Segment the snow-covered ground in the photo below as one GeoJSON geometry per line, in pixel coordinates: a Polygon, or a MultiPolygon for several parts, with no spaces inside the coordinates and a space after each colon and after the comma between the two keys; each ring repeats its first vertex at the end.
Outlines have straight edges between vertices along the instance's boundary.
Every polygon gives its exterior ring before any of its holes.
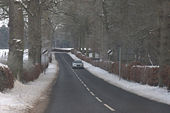
{"type": "Polygon", "coordinates": [[[6,27],[9,21],[8,19],[3,19],[5,20],[0,20],[0,26],[1,28],[4,24],[6,27]]]}
{"type": "Polygon", "coordinates": [[[15,85],[13,89],[5,92],[4,93],[0,93],[0,113],[23,113],[27,110],[33,107],[33,106],[37,100],[38,99],[42,99],[45,97],[41,97],[42,93],[46,90],[47,90],[49,86],[53,81],[56,77],[56,74],[58,70],[57,66],[57,62],[54,57],[54,55],[53,54],[53,59],[52,63],[49,64],[49,66],[46,71],[46,74],[44,74],[42,73],[38,79],[33,82],[30,82],[26,84],[23,84],[18,81],[15,81],[15,85]]]}
{"type": "MultiPolygon", "coordinates": [[[[0,49],[0,62],[1,62],[5,63],[3,62],[7,61],[9,49],[0,49]]],[[[23,57],[24,61],[28,60],[28,49],[25,49],[24,52],[24,56],[23,57]]]]}
{"type": "Polygon", "coordinates": [[[7,65],[0,63],[0,67],[9,67],[7,65]]]}
{"type": "Polygon", "coordinates": [[[6,49],[0,49],[0,62],[3,63],[7,61],[8,51],[10,50],[6,49]]]}
{"type": "Polygon", "coordinates": [[[70,50],[74,48],[52,48],[55,49],[66,50],[70,50]]]}
{"type": "Polygon", "coordinates": [[[144,68],[159,68],[159,66],[155,66],[157,65],[153,66],[148,66],[144,65],[146,66],[137,65],[132,67],[144,68]]]}
{"type": "MultiPolygon", "coordinates": [[[[130,82],[126,80],[120,79],[122,80],[120,80],[118,75],[108,73],[108,72],[98,67],[93,66],[90,64],[84,61],[83,60],[84,66],[89,72],[90,72],[96,76],[113,85],[123,89],[130,92],[146,98],[160,102],[167,104],[169,104],[170,106],[170,92],[168,92],[166,88],[159,88],[158,86],[156,87],[147,85],[143,85],[138,83],[130,82]]],[[[80,59],[78,58],[74,55],[70,53],[68,53],[72,58],[76,60],[80,59]]]]}

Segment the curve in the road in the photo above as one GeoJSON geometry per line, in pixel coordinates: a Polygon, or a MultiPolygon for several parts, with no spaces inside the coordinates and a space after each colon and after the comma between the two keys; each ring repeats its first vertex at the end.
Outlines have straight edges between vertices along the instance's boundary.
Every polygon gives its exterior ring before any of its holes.
{"type": "Polygon", "coordinates": [[[82,84],[78,78],[76,77],[74,72],[73,71],[63,59],[63,55],[65,55],[60,53],[56,54],[56,58],[58,62],[59,66],[59,75],[55,85],[54,85],[51,93],[50,102],[45,112],[46,113],[112,113],[112,112],[95,99],[86,89],[82,84]]]}
{"type": "Polygon", "coordinates": [[[56,83],[53,88],[53,90],[51,96],[51,100],[47,110],[46,109],[46,113],[113,113],[111,112],[118,113],[170,113],[170,106],[168,105],[153,101],[136,95],[123,90],[108,83],[101,79],[96,77],[86,70],[84,69],[77,69],[73,70],[71,67],[71,64],[73,60],[68,54],[64,53],[56,53],[56,58],[59,63],[59,78],[58,78],[56,83]]]}
{"type": "Polygon", "coordinates": [[[63,58],[63,62],[64,60],[69,67],[70,67],[74,73],[75,75],[82,84],[86,89],[98,102],[103,103],[103,105],[111,111],[114,112],[115,110],[115,109],[104,103],[103,102],[100,98],[95,95],[87,86],[81,79],[74,70],[75,69],[72,69],[73,68],[69,65],[71,64],[67,64],[69,63],[63,58]]]}

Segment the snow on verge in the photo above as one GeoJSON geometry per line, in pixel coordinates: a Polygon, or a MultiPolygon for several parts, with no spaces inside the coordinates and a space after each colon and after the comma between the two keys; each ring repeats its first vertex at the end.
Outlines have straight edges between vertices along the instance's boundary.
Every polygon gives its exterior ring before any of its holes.
{"type": "MultiPolygon", "coordinates": [[[[0,63],[2,60],[7,61],[9,49],[0,49],[0,63]]],[[[25,49],[24,52],[24,56],[23,57],[24,61],[27,61],[28,59],[28,49],[25,49]]]]}
{"type": "Polygon", "coordinates": [[[0,67],[4,67],[8,68],[8,66],[4,64],[0,63],[0,67]]]}
{"type": "Polygon", "coordinates": [[[36,99],[44,98],[40,96],[42,95],[42,94],[49,86],[56,77],[56,73],[58,72],[57,64],[57,60],[56,62],[53,54],[53,62],[49,64],[49,66],[46,71],[46,74],[41,74],[39,78],[33,82],[30,82],[26,84],[23,84],[18,81],[15,82],[15,85],[13,89],[8,91],[4,93],[0,93],[0,113],[23,113],[28,109],[32,108],[34,103],[38,100],[36,99]]]}
{"type": "Polygon", "coordinates": [[[65,50],[72,50],[74,48],[55,48],[53,49],[65,50]]]}
{"type": "MultiPolygon", "coordinates": [[[[130,92],[146,98],[160,102],[167,104],[169,104],[170,106],[170,92],[168,92],[166,88],[160,88],[157,86],[158,87],[153,86],[138,84],[140,83],[130,82],[126,80],[122,80],[124,79],[119,80],[119,77],[117,75],[109,73],[106,71],[98,67],[93,66],[90,64],[84,61],[83,60],[84,66],[85,68],[94,75],[102,79],[107,82],[120,88],[130,92]]],[[[74,55],[70,53],[67,53],[75,60],[81,60],[78,58],[74,55]]]]}

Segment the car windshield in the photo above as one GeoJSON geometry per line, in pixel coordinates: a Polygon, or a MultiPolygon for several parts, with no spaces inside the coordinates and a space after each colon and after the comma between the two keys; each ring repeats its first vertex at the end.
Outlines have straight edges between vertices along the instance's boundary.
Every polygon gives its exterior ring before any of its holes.
{"type": "Polygon", "coordinates": [[[78,60],[74,61],[74,63],[82,63],[82,61],[81,60],[78,60]]]}

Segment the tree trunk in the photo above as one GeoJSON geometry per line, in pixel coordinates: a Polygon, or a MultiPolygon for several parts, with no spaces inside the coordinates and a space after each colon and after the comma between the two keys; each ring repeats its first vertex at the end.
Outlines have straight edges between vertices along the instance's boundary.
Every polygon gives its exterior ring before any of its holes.
{"type": "MultiPolygon", "coordinates": [[[[168,0],[162,0],[161,3],[162,1],[161,5],[160,20],[160,28],[161,26],[160,31],[161,42],[160,45],[161,45],[160,48],[160,62],[159,60],[160,68],[159,82],[159,86],[163,86],[163,78],[162,78],[165,74],[165,69],[167,66],[170,67],[170,12],[169,14],[170,10],[170,1],[168,0]]],[[[170,79],[170,75],[165,75],[168,76],[169,76],[170,79]]]]}
{"type": "Polygon", "coordinates": [[[41,9],[39,0],[30,0],[30,2],[28,6],[28,8],[30,12],[28,15],[28,32],[29,48],[29,59],[32,63],[33,64],[41,64],[41,9]]]}
{"type": "Polygon", "coordinates": [[[9,41],[9,47],[8,64],[9,68],[11,69],[13,74],[14,74],[17,79],[21,81],[22,80],[23,70],[23,56],[24,46],[23,42],[24,36],[24,24],[23,15],[23,11],[21,7],[20,2],[17,2],[13,0],[10,0],[9,9],[9,32],[10,36],[9,41]]]}
{"type": "Polygon", "coordinates": [[[53,26],[50,18],[51,14],[47,11],[43,11],[42,16],[43,17],[42,24],[41,29],[42,27],[42,33],[41,31],[42,37],[42,48],[44,49],[48,49],[46,50],[51,51],[52,47],[53,34],[54,34],[53,26]]]}

